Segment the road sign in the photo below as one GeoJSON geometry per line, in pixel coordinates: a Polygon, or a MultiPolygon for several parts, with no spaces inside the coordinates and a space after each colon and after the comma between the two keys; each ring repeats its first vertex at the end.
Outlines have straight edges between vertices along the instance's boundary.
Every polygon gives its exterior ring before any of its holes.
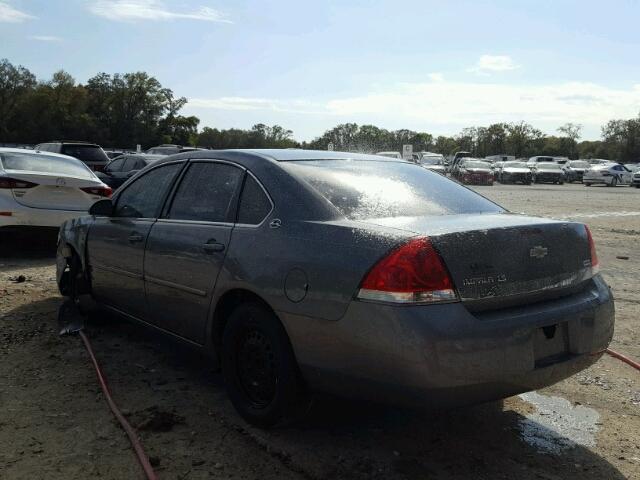
{"type": "Polygon", "coordinates": [[[334,145],[331,141],[329,144],[328,142],[327,149],[329,151],[333,151],[334,149],[334,145]]]}
{"type": "Polygon", "coordinates": [[[413,155],[413,146],[410,144],[406,144],[408,145],[403,145],[403,153],[402,151],[403,158],[408,160],[412,159],[413,155]]]}

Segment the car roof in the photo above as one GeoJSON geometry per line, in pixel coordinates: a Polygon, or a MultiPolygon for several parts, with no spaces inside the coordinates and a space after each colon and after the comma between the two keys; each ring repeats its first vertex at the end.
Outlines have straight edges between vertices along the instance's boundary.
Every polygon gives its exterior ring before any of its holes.
{"type": "Polygon", "coordinates": [[[74,157],[68,155],[42,151],[38,150],[16,148],[0,147],[0,153],[4,152],[11,153],[22,153],[52,157],[56,157],[68,159],[72,159],[77,161],[83,163],[82,161],[74,157]]]}
{"type": "Polygon", "coordinates": [[[39,145],[42,144],[61,144],[78,145],[82,145],[100,147],[98,144],[90,142],[84,141],[76,141],[72,140],[68,141],[62,140],[54,140],[50,141],[40,142],[39,145]]]}
{"type": "Polygon", "coordinates": [[[229,149],[225,150],[199,150],[175,154],[164,157],[160,162],[164,163],[173,160],[190,158],[193,159],[207,159],[216,158],[230,160],[255,159],[261,159],[276,162],[322,160],[351,160],[385,162],[393,162],[412,163],[401,159],[385,157],[371,154],[364,154],[349,152],[340,152],[321,150],[283,149],[229,149]]]}
{"type": "Polygon", "coordinates": [[[112,159],[112,161],[117,159],[133,157],[136,158],[141,158],[145,160],[154,160],[163,159],[167,157],[166,155],[153,154],[130,152],[132,153],[123,153],[112,159]]]}

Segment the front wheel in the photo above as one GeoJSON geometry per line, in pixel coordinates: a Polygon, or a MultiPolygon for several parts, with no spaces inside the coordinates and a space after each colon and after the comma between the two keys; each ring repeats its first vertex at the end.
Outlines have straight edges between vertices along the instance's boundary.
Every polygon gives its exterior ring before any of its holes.
{"type": "Polygon", "coordinates": [[[247,422],[262,428],[267,428],[294,417],[304,406],[306,395],[289,339],[281,323],[273,313],[258,303],[248,303],[238,306],[231,314],[223,333],[221,353],[221,366],[230,399],[237,411],[247,422]]]}

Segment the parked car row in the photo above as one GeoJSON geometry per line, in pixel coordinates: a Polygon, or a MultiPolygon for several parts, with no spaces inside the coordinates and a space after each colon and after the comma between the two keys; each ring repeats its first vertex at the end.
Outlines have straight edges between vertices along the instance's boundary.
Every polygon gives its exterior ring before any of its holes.
{"type": "MultiPolygon", "coordinates": [[[[528,159],[502,160],[490,161],[463,155],[468,152],[458,152],[453,158],[451,163],[447,164],[443,156],[434,153],[432,158],[426,156],[416,162],[426,168],[451,177],[465,184],[475,184],[492,185],[495,180],[503,184],[516,183],[527,185],[534,183],[549,183],[561,185],[565,183],[580,182],[587,186],[601,184],[609,186],[626,185],[633,185],[640,189],[640,165],[633,164],[623,165],[606,160],[570,160],[563,157],[535,156],[528,159]]],[[[494,156],[497,158],[510,158],[507,156],[494,156]]]]}

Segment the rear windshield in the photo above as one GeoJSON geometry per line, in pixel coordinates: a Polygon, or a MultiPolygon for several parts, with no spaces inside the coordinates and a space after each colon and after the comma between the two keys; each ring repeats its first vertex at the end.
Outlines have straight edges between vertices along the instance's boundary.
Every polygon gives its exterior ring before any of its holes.
{"type": "Polygon", "coordinates": [[[508,163],[504,163],[503,167],[506,168],[528,168],[528,165],[524,162],[506,162],[508,163]]]}
{"type": "Polygon", "coordinates": [[[570,167],[579,168],[587,168],[591,165],[588,162],[584,161],[572,161],[569,163],[570,167]]]}
{"type": "Polygon", "coordinates": [[[409,163],[373,161],[325,160],[323,161],[300,161],[282,162],[283,168],[307,183],[340,211],[345,217],[355,220],[392,217],[504,212],[500,207],[472,191],[436,173],[409,163]]]}
{"type": "Polygon", "coordinates": [[[52,156],[44,154],[16,153],[2,152],[0,155],[0,165],[6,170],[11,170],[44,173],[49,173],[59,175],[66,175],[79,178],[94,179],[93,175],[87,166],[75,159],[52,156]]]}
{"type": "Polygon", "coordinates": [[[463,163],[463,167],[468,168],[483,168],[487,169],[491,168],[490,164],[485,162],[477,161],[466,161],[463,163]]]}
{"type": "Polygon", "coordinates": [[[96,145],[63,145],[61,153],[77,158],[85,162],[102,162],[106,163],[109,160],[102,148],[96,145]]]}

